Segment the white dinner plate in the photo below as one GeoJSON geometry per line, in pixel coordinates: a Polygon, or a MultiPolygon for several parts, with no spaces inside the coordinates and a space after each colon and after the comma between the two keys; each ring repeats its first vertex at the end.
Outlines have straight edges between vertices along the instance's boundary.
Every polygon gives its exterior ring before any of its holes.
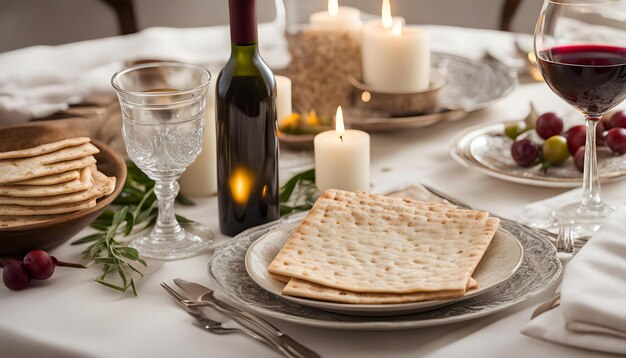
{"type": "Polygon", "coordinates": [[[269,274],[267,268],[282,247],[299,225],[300,221],[280,226],[264,235],[251,245],[247,252],[245,260],[246,270],[253,281],[266,291],[292,302],[333,312],[344,314],[363,316],[383,316],[398,315],[421,312],[438,308],[471,298],[481,294],[510,278],[520,266],[523,256],[523,247],[516,238],[505,230],[499,228],[480,263],[477,267],[473,276],[479,283],[479,288],[469,292],[460,298],[419,302],[392,304],[351,304],[330,302],[289,296],[280,294],[286,283],[276,279],[269,274]]]}

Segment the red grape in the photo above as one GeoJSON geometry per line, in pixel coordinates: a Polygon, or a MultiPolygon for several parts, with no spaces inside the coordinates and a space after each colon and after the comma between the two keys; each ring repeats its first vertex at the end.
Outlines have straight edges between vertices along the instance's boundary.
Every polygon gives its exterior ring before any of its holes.
{"type": "Polygon", "coordinates": [[[38,280],[45,280],[51,277],[54,272],[55,265],[51,256],[47,252],[40,250],[31,251],[24,257],[23,262],[24,267],[28,272],[33,279],[38,280]]]}
{"type": "Polygon", "coordinates": [[[565,136],[567,139],[568,148],[571,155],[575,155],[576,152],[579,148],[584,146],[586,141],[586,132],[585,125],[578,125],[570,128],[567,132],[565,136]]]}
{"type": "Polygon", "coordinates": [[[552,112],[547,112],[538,117],[535,127],[537,134],[543,139],[547,139],[555,135],[561,134],[563,127],[563,120],[554,113],[552,112]]]}
{"type": "Polygon", "coordinates": [[[598,146],[602,146],[606,145],[606,137],[608,129],[607,121],[605,120],[601,120],[597,123],[596,128],[596,143],[598,146]]]}
{"type": "Polygon", "coordinates": [[[626,128],[626,111],[620,111],[613,113],[608,120],[609,128],[626,128]]]}
{"type": "Polygon", "coordinates": [[[522,139],[514,143],[511,148],[511,154],[515,162],[519,165],[523,167],[528,167],[535,163],[538,156],[539,149],[538,145],[534,143],[528,139],[522,139]]]}
{"type": "Polygon", "coordinates": [[[584,161],[585,157],[584,155],[585,147],[583,146],[584,147],[579,147],[574,156],[574,163],[577,169],[582,172],[584,171],[584,161]]]}
{"type": "Polygon", "coordinates": [[[28,273],[25,269],[21,261],[17,260],[2,260],[3,272],[3,279],[4,285],[8,288],[12,290],[20,290],[28,286],[31,280],[31,278],[28,273]]]}
{"type": "Polygon", "coordinates": [[[626,128],[613,128],[608,131],[607,139],[606,140],[609,147],[612,151],[617,153],[622,154],[626,153],[626,128]]]}

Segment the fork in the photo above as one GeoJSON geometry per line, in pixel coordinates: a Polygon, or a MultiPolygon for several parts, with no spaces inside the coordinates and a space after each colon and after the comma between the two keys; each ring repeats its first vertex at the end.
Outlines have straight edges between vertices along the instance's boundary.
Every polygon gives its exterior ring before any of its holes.
{"type": "MultiPolygon", "coordinates": [[[[207,317],[200,312],[199,309],[192,307],[188,307],[181,302],[184,298],[177,292],[165,283],[161,283],[161,287],[165,289],[167,293],[169,293],[176,302],[180,306],[188,313],[195,318],[200,326],[212,332],[212,333],[221,334],[243,332],[243,330],[239,328],[232,326],[229,323],[227,328],[224,323],[213,320],[207,317]]],[[[233,322],[229,321],[225,323],[233,322]]]]}
{"type": "Polygon", "coordinates": [[[225,322],[221,322],[210,319],[199,310],[196,306],[187,304],[194,301],[188,300],[164,282],[159,285],[175,300],[175,302],[189,314],[196,319],[196,324],[202,328],[212,333],[219,334],[244,333],[258,341],[274,349],[281,354],[285,354],[276,344],[248,329],[231,320],[225,322]]]}

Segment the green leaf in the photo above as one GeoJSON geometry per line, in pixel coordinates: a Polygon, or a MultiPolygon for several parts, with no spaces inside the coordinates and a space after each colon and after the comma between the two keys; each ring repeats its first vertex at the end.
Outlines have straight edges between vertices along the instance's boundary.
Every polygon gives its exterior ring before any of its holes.
{"type": "Polygon", "coordinates": [[[110,288],[123,292],[125,292],[125,288],[111,283],[107,282],[102,279],[96,279],[95,282],[96,282],[110,288]]]}
{"type": "Polygon", "coordinates": [[[146,262],[146,261],[139,257],[136,261],[138,261],[140,263],[145,267],[147,267],[148,266],[146,262]]]}
{"type": "Polygon", "coordinates": [[[176,218],[180,224],[186,224],[195,223],[194,221],[187,218],[179,215],[175,215],[176,218]]]}
{"type": "Polygon", "coordinates": [[[136,223],[138,224],[142,222],[148,218],[150,216],[157,206],[157,202],[155,201],[151,203],[151,204],[148,208],[138,213],[136,217],[136,223]]]}
{"type": "Polygon", "coordinates": [[[280,189],[279,198],[280,202],[287,202],[289,199],[300,179],[300,174],[293,176],[289,181],[288,179],[287,183],[280,189]]]}
{"type": "Polygon", "coordinates": [[[294,209],[292,207],[282,204],[280,206],[280,214],[281,216],[284,215],[291,213],[294,209]]]}
{"type": "Polygon", "coordinates": [[[113,265],[117,263],[117,262],[114,258],[106,257],[100,257],[92,259],[97,263],[109,264],[113,265]]]}
{"type": "Polygon", "coordinates": [[[128,280],[126,274],[122,268],[118,266],[117,271],[119,276],[122,280],[124,288],[128,286],[128,280]]]}
{"type": "Polygon", "coordinates": [[[128,236],[132,231],[134,224],[134,217],[131,213],[127,212],[126,215],[125,219],[126,223],[124,233],[125,236],[128,236]]]}
{"type": "Polygon", "coordinates": [[[135,284],[133,279],[131,279],[130,284],[130,286],[132,290],[133,294],[136,298],[137,295],[137,292],[135,284]]]}
{"type": "Polygon", "coordinates": [[[195,203],[191,200],[185,196],[181,193],[179,193],[176,198],[176,202],[177,202],[184,206],[195,206],[195,203]]]}
{"type": "Polygon", "coordinates": [[[71,245],[77,245],[86,243],[96,241],[103,239],[105,235],[101,233],[96,233],[84,237],[75,241],[72,242],[71,245]]]}
{"type": "Polygon", "coordinates": [[[135,248],[129,247],[125,247],[121,248],[121,251],[130,258],[134,260],[137,260],[139,257],[139,253],[135,248]]]}

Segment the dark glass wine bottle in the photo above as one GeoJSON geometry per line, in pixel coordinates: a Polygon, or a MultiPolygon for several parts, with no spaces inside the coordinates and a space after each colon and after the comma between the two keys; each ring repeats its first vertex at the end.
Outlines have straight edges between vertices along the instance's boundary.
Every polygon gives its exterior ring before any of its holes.
{"type": "Polygon", "coordinates": [[[217,162],[219,219],[220,229],[223,234],[233,236],[248,228],[279,219],[278,178],[278,153],[276,99],[276,86],[273,74],[259,54],[257,40],[256,0],[229,0],[231,43],[231,56],[217,79],[216,88],[217,162]]]}

